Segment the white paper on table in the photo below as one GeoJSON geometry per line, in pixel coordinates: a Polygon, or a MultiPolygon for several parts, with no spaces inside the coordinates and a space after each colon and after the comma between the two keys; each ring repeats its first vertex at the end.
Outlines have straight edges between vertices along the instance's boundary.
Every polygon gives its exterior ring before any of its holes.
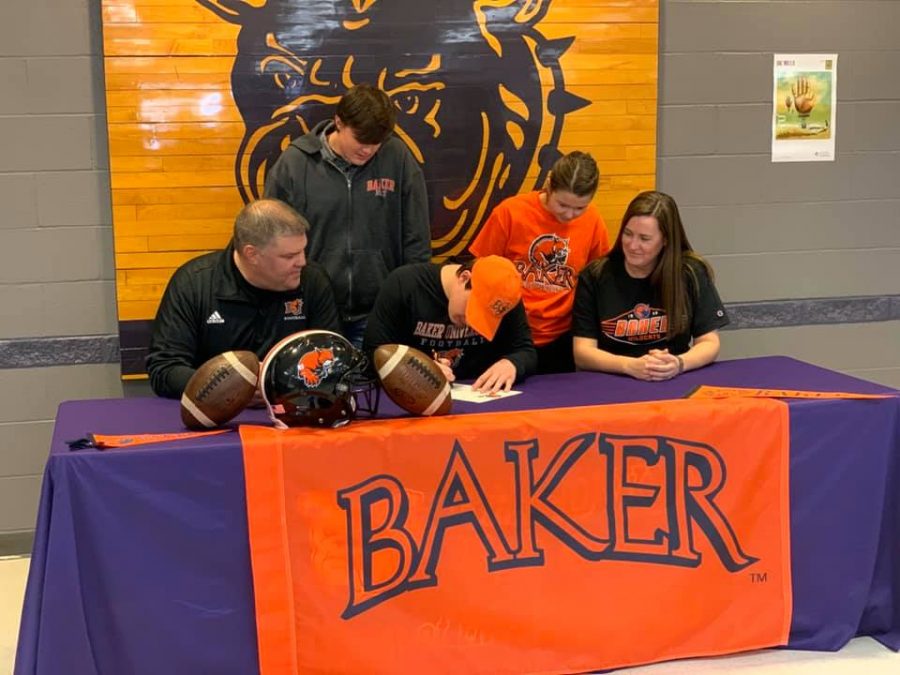
{"type": "Polygon", "coordinates": [[[453,383],[451,387],[451,398],[454,400],[475,403],[484,403],[519,394],[522,391],[509,390],[511,391],[500,391],[493,394],[486,394],[473,390],[472,385],[453,383]]]}

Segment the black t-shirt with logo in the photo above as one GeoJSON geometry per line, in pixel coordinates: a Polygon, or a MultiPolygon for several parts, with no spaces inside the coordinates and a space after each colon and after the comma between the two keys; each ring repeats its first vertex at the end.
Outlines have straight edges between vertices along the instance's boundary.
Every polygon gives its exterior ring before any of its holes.
{"type": "Polygon", "coordinates": [[[689,331],[675,336],[672,340],[667,339],[668,317],[662,307],[658,293],[648,278],[632,278],[625,269],[624,261],[607,258],[598,274],[589,266],[579,276],[573,312],[573,331],[575,336],[596,339],[598,348],[617,355],[636,357],[644,355],[651,349],[668,349],[671,354],[682,354],[690,348],[691,339],[727,325],[729,320],[720,298],[703,264],[693,260],[686,260],[694,274],[684,271],[689,299],[689,331]]]}
{"type": "Polygon", "coordinates": [[[448,360],[458,379],[475,379],[497,361],[503,358],[509,359],[516,367],[518,381],[535,372],[537,358],[522,301],[503,317],[493,341],[489,341],[467,326],[455,326],[449,318],[448,300],[441,283],[441,266],[433,263],[420,263],[403,266],[391,272],[382,286],[367,325],[364,347],[369,353],[382,344],[403,344],[417,349],[430,356],[448,360]]]}

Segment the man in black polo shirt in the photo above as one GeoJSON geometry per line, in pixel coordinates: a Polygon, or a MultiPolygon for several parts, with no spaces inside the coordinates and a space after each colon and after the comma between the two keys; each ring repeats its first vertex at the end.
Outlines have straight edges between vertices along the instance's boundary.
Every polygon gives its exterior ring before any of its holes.
{"type": "Polygon", "coordinates": [[[233,237],[227,248],[195,258],[180,267],[169,282],[156,316],[147,361],[147,368],[153,390],[159,396],[178,398],[196,369],[210,358],[230,350],[250,350],[262,359],[271,347],[286,336],[305,329],[323,329],[339,332],[340,324],[333,292],[329,279],[322,268],[305,260],[308,222],[284,202],[265,198],[245,206],[235,220],[233,237]]]}

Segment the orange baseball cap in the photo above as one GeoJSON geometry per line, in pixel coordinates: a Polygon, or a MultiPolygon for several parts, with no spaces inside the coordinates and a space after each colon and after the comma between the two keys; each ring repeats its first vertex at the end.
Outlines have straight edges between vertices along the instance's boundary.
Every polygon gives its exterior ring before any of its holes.
{"type": "Polygon", "coordinates": [[[470,327],[488,340],[493,340],[502,319],[521,299],[522,294],[521,281],[514,265],[510,260],[496,255],[477,258],[473,266],[471,278],[471,292],[466,309],[466,322],[470,327]]]}

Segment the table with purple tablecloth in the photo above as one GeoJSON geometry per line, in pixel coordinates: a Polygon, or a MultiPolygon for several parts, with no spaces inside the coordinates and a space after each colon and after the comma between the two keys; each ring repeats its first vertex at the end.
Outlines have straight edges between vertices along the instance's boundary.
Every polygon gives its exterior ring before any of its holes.
{"type": "MultiPolygon", "coordinates": [[[[178,401],[136,398],[67,402],[60,406],[44,479],[19,640],[15,673],[243,674],[257,672],[258,662],[241,444],[237,432],[116,450],[70,450],[66,441],[91,433],[129,434],[181,432],[178,401]]],[[[836,651],[856,635],[871,635],[893,649],[900,649],[900,397],[790,400],[790,487],[793,612],[789,647],[836,651]]],[[[454,413],[466,414],[682,398],[699,385],[885,394],[896,391],[782,356],[721,362],[667,382],[647,383],[612,375],[588,373],[534,377],[518,387],[524,393],[485,404],[455,403],[454,413]]],[[[266,423],[262,410],[243,412],[236,423],[266,423]]],[[[382,398],[382,415],[399,415],[401,411],[382,398]]]]}

